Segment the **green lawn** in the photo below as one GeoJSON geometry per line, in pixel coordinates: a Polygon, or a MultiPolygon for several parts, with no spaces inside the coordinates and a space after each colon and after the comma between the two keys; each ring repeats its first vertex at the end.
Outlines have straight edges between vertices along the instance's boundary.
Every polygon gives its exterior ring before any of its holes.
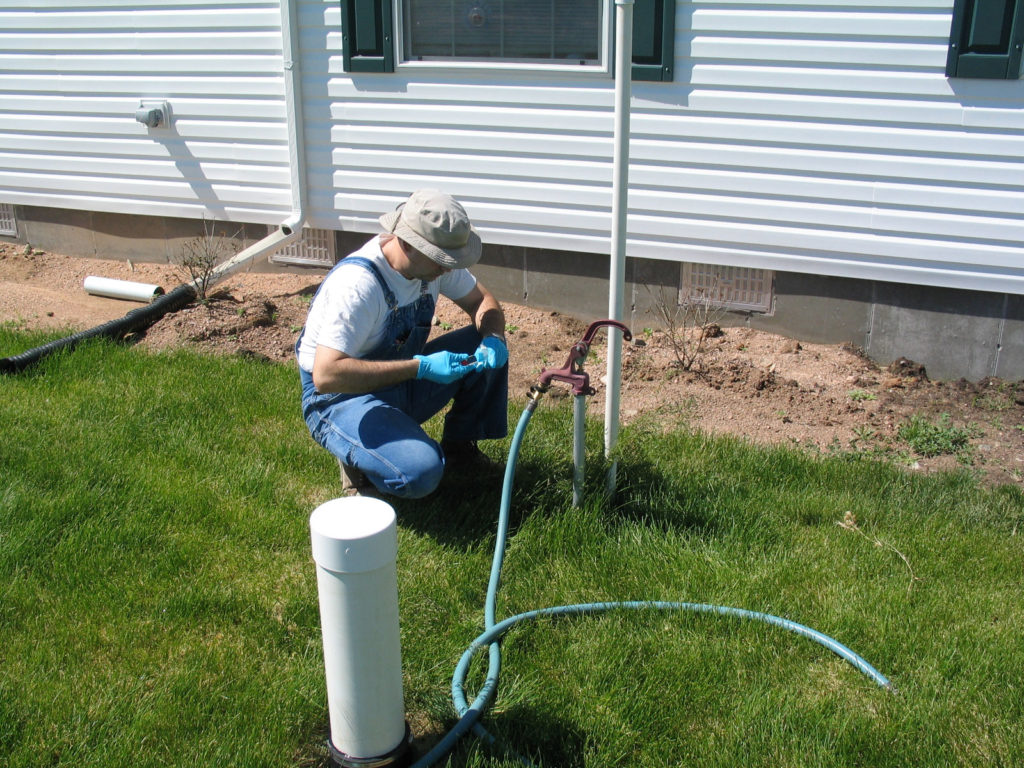
{"type": "MultiPolygon", "coordinates": [[[[550,766],[1012,766],[1024,752],[1023,494],[1009,487],[985,491],[966,474],[924,478],[854,455],[822,458],[707,437],[655,415],[622,431],[618,495],[612,504],[601,500],[600,424],[592,423],[586,504],[571,508],[571,408],[543,401],[530,426],[520,455],[498,617],[565,603],[636,600],[692,601],[764,611],[816,628],[852,648],[892,680],[897,692],[886,691],[817,644],[763,624],[689,613],[621,612],[519,625],[505,637],[502,685],[484,724],[510,749],[550,766]]],[[[308,438],[298,412],[295,369],[241,358],[213,358],[182,351],[158,354],[106,343],[91,343],[0,381],[0,760],[3,766],[326,766],[327,709],[308,514],[339,491],[336,463],[308,438]]],[[[417,740],[428,743],[455,721],[448,689],[457,659],[481,628],[502,481],[450,477],[430,500],[395,503],[399,521],[399,585],[406,706],[417,740]]],[[[467,737],[451,757],[451,766],[519,766],[508,752],[467,737]]],[[[39,343],[42,338],[0,326],[0,354],[10,355],[39,343]]],[[[526,401],[515,392],[508,416],[513,427],[526,401]]],[[[503,460],[509,441],[486,449],[503,460]]],[[[474,665],[471,683],[482,679],[483,660],[474,665]]]]}

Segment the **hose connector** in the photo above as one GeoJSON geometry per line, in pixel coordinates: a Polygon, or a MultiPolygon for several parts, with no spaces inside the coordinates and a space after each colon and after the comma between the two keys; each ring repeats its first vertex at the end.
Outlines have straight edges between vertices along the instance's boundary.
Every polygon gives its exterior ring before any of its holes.
{"type": "Polygon", "coordinates": [[[593,395],[597,392],[590,384],[589,375],[582,369],[583,362],[589,353],[591,344],[598,329],[602,327],[615,327],[622,331],[624,339],[628,341],[632,338],[630,330],[623,323],[613,320],[600,320],[592,322],[581,339],[573,345],[566,363],[562,368],[549,370],[542,369],[538,386],[544,387],[545,391],[550,385],[552,381],[559,381],[571,385],[574,396],[593,395]]]}

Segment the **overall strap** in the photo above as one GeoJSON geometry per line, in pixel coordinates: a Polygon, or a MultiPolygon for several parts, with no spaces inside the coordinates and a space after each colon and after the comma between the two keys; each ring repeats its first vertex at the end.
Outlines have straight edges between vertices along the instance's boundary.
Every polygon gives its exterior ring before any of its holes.
{"type": "Polygon", "coordinates": [[[338,267],[342,264],[357,264],[371,271],[375,277],[384,294],[386,303],[390,311],[396,311],[398,308],[397,300],[377,266],[370,260],[364,257],[358,256],[349,256],[339,262],[338,267]]]}

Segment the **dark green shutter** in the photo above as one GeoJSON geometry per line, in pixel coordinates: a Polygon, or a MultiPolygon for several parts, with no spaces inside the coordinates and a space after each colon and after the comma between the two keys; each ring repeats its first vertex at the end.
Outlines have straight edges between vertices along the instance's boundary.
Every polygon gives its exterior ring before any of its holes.
{"type": "Polygon", "coordinates": [[[972,78],[1017,79],[1020,74],[1022,48],[1024,48],[1024,0],[955,0],[946,70],[947,77],[972,78]]]}
{"type": "Polygon", "coordinates": [[[343,53],[343,69],[348,72],[393,72],[395,67],[394,54],[392,6],[391,0],[341,0],[343,53]]]}
{"type": "Polygon", "coordinates": [[[633,57],[632,80],[672,81],[674,64],[675,18],[675,0],[635,0],[633,10],[633,57]]]}

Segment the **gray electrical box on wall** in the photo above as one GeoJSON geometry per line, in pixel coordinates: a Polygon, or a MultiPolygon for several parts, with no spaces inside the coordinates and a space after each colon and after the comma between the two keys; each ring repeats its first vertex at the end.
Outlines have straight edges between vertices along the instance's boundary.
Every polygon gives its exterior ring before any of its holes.
{"type": "Polygon", "coordinates": [[[170,128],[171,118],[170,106],[168,102],[160,100],[141,100],[138,107],[135,112],[135,120],[150,128],[170,128]]]}

